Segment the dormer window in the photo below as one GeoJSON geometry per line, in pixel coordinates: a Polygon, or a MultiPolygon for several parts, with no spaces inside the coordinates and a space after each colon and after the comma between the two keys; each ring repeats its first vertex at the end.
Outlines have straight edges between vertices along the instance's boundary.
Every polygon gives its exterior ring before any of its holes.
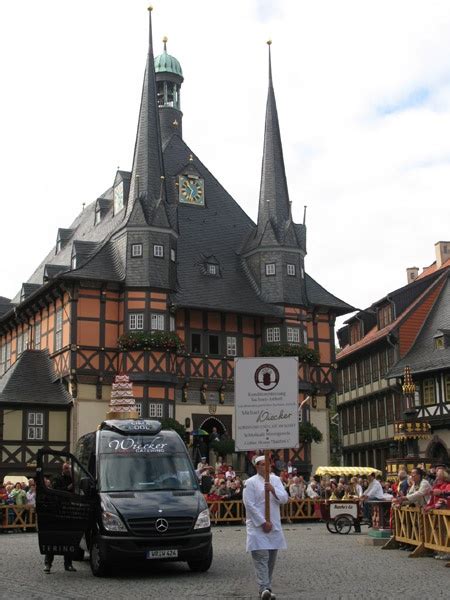
{"type": "Polygon", "coordinates": [[[74,254],[71,259],[71,269],[74,270],[77,268],[77,259],[76,254],[74,254]]]}
{"type": "Polygon", "coordinates": [[[274,276],[276,273],[276,267],[275,263],[267,263],[265,266],[265,270],[266,276],[274,276]]]}
{"type": "Polygon", "coordinates": [[[121,180],[121,182],[117,184],[114,188],[113,196],[114,200],[114,215],[118,214],[124,207],[124,194],[123,183],[121,180]]]}
{"type": "Polygon", "coordinates": [[[58,237],[56,244],[56,254],[57,254],[61,251],[62,245],[61,239],[59,238],[58,237]]]}
{"type": "Polygon", "coordinates": [[[295,264],[287,264],[287,275],[291,276],[295,276],[296,274],[296,269],[295,264]]]}
{"type": "Polygon", "coordinates": [[[442,350],[450,347],[450,330],[438,330],[438,331],[434,336],[434,345],[435,349],[440,350],[442,350]]]}
{"type": "Polygon", "coordinates": [[[97,203],[95,210],[95,215],[94,224],[96,225],[100,223],[101,219],[101,208],[99,203],[97,203]]]}
{"type": "Polygon", "coordinates": [[[207,274],[212,275],[217,275],[218,270],[217,265],[210,263],[208,263],[207,262],[206,267],[207,274]]]}
{"type": "Polygon", "coordinates": [[[379,308],[378,311],[379,329],[382,329],[391,323],[393,319],[392,318],[392,305],[391,307],[390,303],[379,308]]]}
{"type": "Polygon", "coordinates": [[[350,343],[351,345],[355,343],[361,339],[361,324],[359,321],[350,325],[350,343]]]}

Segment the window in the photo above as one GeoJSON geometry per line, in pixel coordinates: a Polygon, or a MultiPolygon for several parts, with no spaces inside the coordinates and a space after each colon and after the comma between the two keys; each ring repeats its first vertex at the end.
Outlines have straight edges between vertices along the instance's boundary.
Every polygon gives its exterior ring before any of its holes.
{"type": "Polygon", "coordinates": [[[384,350],[382,351],[381,351],[379,355],[380,361],[380,373],[381,377],[384,377],[387,371],[386,351],[384,350]]]}
{"type": "Polygon", "coordinates": [[[385,401],[384,397],[379,397],[378,400],[378,426],[381,427],[385,425],[385,419],[386,415],[385,406],[385,401]]]}
{"type": "Polygon", "coordinates": [[[429,378],[424,380],[422,384],[423,400],[423,405],[430,405],[435,403],[435,384],[433,378],[429,378]]]}
{"type": "Polygon", "coordinates": [[[169,330],[173,332],[174,331],[176,330],[175,316],[171,315],[169,317],[169,330]]]}
{"type": "Polygon", "coordinates": [[[165,328],[165,319],[163,314],[152,313],[151,316],[151,329],[154,330],[164,330],[165,328]]]}
{"type": "Polygon", "coordinates": [[[349,433],[354,433],[355,429],[355,422],[354,415],[355,417],[354,410],[354,405],[352,405],[348,407],[348,419],[349,433]]]}
{"type": "Polygon", "coordinates": [[[61,250],[62,246],[62,242],[60,238],[58,238],[56,243],[56,247],[55,254],[58,254],[61,250]]]}
{"type": "Polygon", "coordinates": [[[352,390],[355,389],[356,385],[356,364],[353,364],[349,366],[350,372],[350,387],[352,390]]]}
{"type": "Polygon", "coordinates": [[[41,324],[40,322],[35,324],[34,333],[34,349],[39,350],[41,346],[41,324]]]}
{"type": "Polygon", "coordinates": [[[344,392],[350,391],[349,390],[349,369],[346,367],[344,367],[343,372],[343,388],[344,392]]]}
{"type": "Polygon", "coordinates": [[[276,268],[275,263],[269,263],[265,265],[265,270],[266,276],[272,276],[276,274],[276,268]]]}
{"type": "Polygon", "coordinates": [[[379,373],[378,358],[378,354],[374,354],[371,358],[372,372],[372,380],[374,381],[378,381],[379,379],[379,373]]]}
{"type": "Polygon", "coordinates": [[[377,403],[376,398],[372,398],[369,402],[370,429],[371,428],[373,428],[377,426],[377,403]]]}
{"type": "Polygon", "coordinates": [[[17,357],[21,354],[28,348],[28,330],[23,332],[17,336],[17,357]]]}
{"type": "Polygon", "coordinates": [[[153,249],[153,253],[154,257],[163,258],[164,256],[164,248],[162,245],[154,244],[153,249]]]}
{"type": "Polygon", "coordinates": [[[358,387],[363,385],[364,380],[363,373],[363,362],[361,361],[360,360],[357,364],[357,371],[358,387]]]}
{"type": "Polygon", "coordinates": [[[61,350],[62,346],[62,340],[63,318],[63,311],[61,307],[56,311],[55,324],[55,351],[61,350]]]}
{"type": "Polygon", "coordinates": [[[304,345],[308,345],[308,336],[306,328],[304,328],[303,331],[303,341],[304,345]]]}
{"type": "Polygon", "coordinates": [[[176,260],[176,252],[174,248],[171,248],[170,251],[170,257],[172,262],[175,262],[176,260]]]}
{"type": "Polygon", "coordinates": [[[341,417],[342,433],[345,435],[349,434],[348,433],[348,407],[344,407],[341,413],[341,417]]]}
{"type": "Polygon", "coordinates": [[[304,278],[304,274],[305,276],[304,270],[305,269],[301,268],[301,276],[303,280],[304,278]]]}
{"type": "Polygon", "coordinates": [[[385,305],[378,310],[379,326],[380,329],[384,328],[392,322],[392,306],[390,305],[385,305]]]}
{"type": "Polygon", "coordinates": [[[124,192],[123,181],[122,181],[115,186],[113,194],[114,210],[114,215],[115,215],[123,209],[124,205],[124,192]]]}
{"type": "Polygon", "coordinates": [[[386,409],[387,423],[389,424],[393,423],[394,419],[394,404],[393,397],[389,394],[386,398],[386,409]]]}
{"type": "Polygon", "coordinates": [[[371,381],[371,363],[370,358],[366,358],[364,361],[364,380],[365,384],[369,384],[371,381]]]}
{"type": "Polygon", "coordinates": [[[206,266],[207,273],[210,275],[216,275],[217,273],[217,265],[211,263],[207,263],[206,266]]]}
{"type": "Polygon", "coordinates": [[[71,262],[71,269],[74,270],[77,268],[77,259],[75,253],[72,257],[71,262]]]}
{"type": "Polygon", "coordinates": [[[44,414],[41,412],[29,412],[27,416],[27,440],[44,440],[44,414]]]}
{"type": "Polygon", "coordinates": [[[369,406],[368,401],[364,401],[362,406],[363,420],[363,429],[368,429],[369,427],[369,406]]]}
{"type": "Polygon", "coordinates": [[[444,391],[445,395],[445,400],[446,402],[450,402],[450,375],[446,375],[448,376],[445,376],[445,387],[444,391]]]}
{"type": "Polygon", "coordinates": [[[142,257],[143,255],[143,245],[141,244],[132,244],[131,247],[131,257],[135,258],[136,257],[142,257]]]}
{"type": "Polygon", "coordinates": [[[142,404],[143,403],[135,401],[136,409],[136,410],[140,418],[141,416],[142,418],[142,404]]]}
{"type": "Polygon", "coordinates": [[[356,322],[358,323],[353,323],[350,327],[350,344],[352,345],[361,339],[361,326],[360,322],[356,322]]]}
{"type": "Polygon", "coordinates": [[[445,343],[444,336],[442,335],[438,337],[435,337],[434,342],[435,340],[435,349],[436,349],[440,350],[445,348],[445,343]]]}
{"type": "Polygon", "coordinates": [[[150,403],[149,406],[149,417],[158,418],[162,418],[163,416],[163,404],[161,403],[150,403]]]}
{"type": "Polygon", "coordinates": [[[287,275],[291,276],[295,276],[296,274],[296,268],[294,264],[287,264],[287,275]]]}
{"type": "Polygon", "coordinates": [[[168,406],[168,418],[173,419],[174,417],[174,407],[172,403],[171,402],[168,406]]]}
{"type": "Polygon", "coordinates": [[[191,336],[191,352],[193,353],[197,353],[197,354],[201,353],[201,334],[197,333],[192,333],[191,336]]]}
{"type": "Polygon", "coordinates": [[[144,317],[143,313],[130,313],[129,316],[129,329],[132,330],[143,330],[144,326],[144,317]]]}
{"type": "Polygon", "coordinates": [[[226,349],[227,356],[237,356],[237,339],[238,338],[234,337],[227,336],[226,340],[227,344],[227,351],[226,349]]]}
{"type": "Polygon", "coordinates": [[[99,204],[97,204],[95,211],[95,215],[94,224],[97,225],[101,220],[101,209],[99,204]]]}
{"type": "Polygon", "coordinates": [[[217,335],[210,335],[208,336],[209,348],[209,354],[215,355],[219,354],[219,336],[217,335]]]}
{"type": "Polygon", "coordinates": [[[358,403],[355,407],[355,430],[357,431],[361,431],[362,429],[362,405],[358,403]]]}
{"type": "Polygon", "coordinates": [[[280,340],[280,328],[278,327],[275,327],[271,328],[267,328],[266,333],[266,339],[268,343],[277,342],[281,341],[280,340]]]}
{"type": "Polygon", "coordinates": [[[296,344],[300,343],[300,332],[299,328],[297,328],[287,327],[287,341],[290,343],[296,343],[296,344]]]}

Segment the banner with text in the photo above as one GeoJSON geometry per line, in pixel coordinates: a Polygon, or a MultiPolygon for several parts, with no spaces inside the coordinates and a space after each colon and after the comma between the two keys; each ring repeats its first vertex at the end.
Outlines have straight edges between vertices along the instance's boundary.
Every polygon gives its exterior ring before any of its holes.
{"type": "Polygon", "coordinates": [[[238,451],[290,448],[298,447],[299,443],[298,434],[298,357],[262,357],[260,358],[235,358],[235,398],[236,432],[235,446],[238,451]]]}

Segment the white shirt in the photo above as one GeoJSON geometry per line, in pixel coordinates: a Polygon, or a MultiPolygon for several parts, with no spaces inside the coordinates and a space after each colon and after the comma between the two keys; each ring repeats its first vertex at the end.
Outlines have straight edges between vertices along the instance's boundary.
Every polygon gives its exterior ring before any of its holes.
{"type": "Polygon", "coordinates": [[[377,479],[373,479],[364,493],[364,496],[366,496],[367,500],[384,500],[384,493],[381,484],[377,479]]]}
{"type": "Polygon", "coordinates": [[[315,498],[320,497],[315,488],[314,490],[310,483],[307,487],[306,492],[307,497],[312,498],[312,499],[315,498]]]}
{"type": "Polygon", "coordinates": [[[270,521],[272,524],[272,530],[266,534],[261,527],[266,522],[265,515],[265,502],[264,477],[257,474],[247,480],[243,495],[243,500],[246,511],[247,543],[247,551],[270,549],[286,549],[287,546],[281,524],[280,511],[280,505],[286,503],[289,497],[282,484],[280,478],[273,474],[270,475],[270,482],[275,490],[276,496],[272,493],[269,494],[270,502],[270,521]]]}

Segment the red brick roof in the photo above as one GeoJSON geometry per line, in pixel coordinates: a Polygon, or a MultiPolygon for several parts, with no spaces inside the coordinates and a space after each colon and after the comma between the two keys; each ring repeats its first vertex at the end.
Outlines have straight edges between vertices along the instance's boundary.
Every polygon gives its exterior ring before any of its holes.
{"type": "Polygon", "coordinates": [[[436,261],[435,261],[429,266],[424,268],[422,272],[418,276],[415,280],[421,279],[439,270],[450,267],[450,259],[448,259],[445,263],[444,262],[438,270],[436,267],[436,261]]]}
{"type": "MultiPolygon", "coordinates": [[[[388,325],[379,331],[377,325],[372,328],[362,339],[350,345],[351,344],[346,345],[336,357],[338,362],[359,350],[370,345],[386,336],[401,323],[430,292],[438,283],[442,283],[442,276],[436,280],[413,302],[393,321],[388,325]]],[[[450,259],[441,267],[444,268],[448,264],[450,267],[450,259]]]]}

